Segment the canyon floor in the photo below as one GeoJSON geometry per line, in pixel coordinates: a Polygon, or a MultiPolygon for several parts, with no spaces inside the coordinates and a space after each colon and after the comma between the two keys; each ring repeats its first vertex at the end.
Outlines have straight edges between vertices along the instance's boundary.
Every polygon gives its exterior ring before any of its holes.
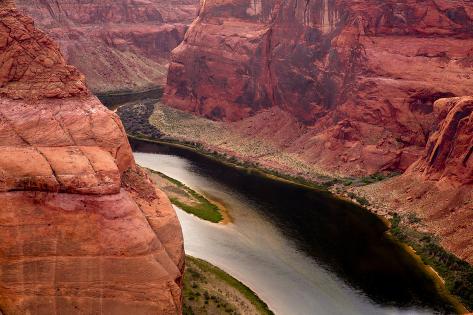
{"type": "Polygon", "coordinates": [[[295,154],[281,150],[280,142],[290,142],[290,135],[284,134],[279,137],[277,129],[287,129],[293,126],[296,130],[300,127],[283,112],[276,108],[264,111],[256,116],[232,123],[215,121],[201,117],[170,107],[158,102],[155,106],[154,112],[150,117],[150,123],[168,137],[183,142],[198,143],[204,146],[206,151],[214,151],[256,166],[302,177],[310,180],[319,182],[328,178],[331,174],[315,167],[295,154]],[[265,132],[254,133],[254,129],[264,129],[269,129],[265,132]],[[269,120],[273,124],[268,124],[269,120]]]}
{"type": "MultiPolygon", "coordinates": [[[[237,165],[260,169],[276,176],[321,188],[328,189],[340,197],[358,203],[386,219],[391,226],[391,233],[398,239],[410,245],[426,264],[434,267],[440,274],[448,289],[455,294],[462,296],[464,303],[469,306],[473,305],[469,296],[472,289],[470,278],[473,274],[472,257],[469,246],[460,247],[458,242],[451,242],[447,231],[439,231],[439,225],[449,226],[446,222],[439,224],[432,224],[432,219],[423,216],[421,209],[443,207],[445,202],[458,201],[465,210],[471,203],[471,192],[466,191],[459,195],[452,192],[437,191],[438,197],[433,205],[431,198],[427,204],[424,199],[416,196],[428,188],[416,184],[409,179],[409,183],[398,183],[406,179],[396,174],[379,174],[363,177],[344,177],[315,168],[295,154],[282,151],[278,142],[278,135],[275,129],[255,133],[253,128],[264,128],[268,121],[272,121],[272,126],[284,124],[284,113],[275,109],[265,111],[254,117],[231,123],[214,121],[169,107],[156,100],[148,100],[124,106],[120,115],[124,121],[126,128],[136,135],[155,139],[158,132],[161,140],[183,144],[200,152],[237,165]],[[414,197],[405,199],[405,195],[396,193],[393,186],[403,184],[414,197]],[[139,127],[142,123],[151,125],[153,135],[141,132],[139,127]],[[450,253],[464,253],[464,258],[468,263],[450,253]],[[132,117],[131,113],[140,113],[131,121],[125,117],[132,117]],[[443,234],[447,237],[438,237],[443,234]]],[[[464,239],[468,241],[468,231],[459,229],[464,239]]],[[[448,216],[442,216],[446,221],[450,220],[448,216]]],[[[458,239],[454,234],[450,233],[450,237],[458,239]]],[[[433,222],[439,223],[439,220],[434,218],[433,222]]]]}

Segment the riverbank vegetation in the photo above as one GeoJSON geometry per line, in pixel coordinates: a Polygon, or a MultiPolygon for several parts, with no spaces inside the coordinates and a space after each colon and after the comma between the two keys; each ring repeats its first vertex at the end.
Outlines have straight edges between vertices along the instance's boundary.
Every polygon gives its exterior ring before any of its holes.
{"type": "Polygon", "coordinates": [[[206,198],[181,182],[166,175],[160,172],[148,169],[151,175],[151,177],[157,186],[168,195],[172,203],[183,210],[200,218],[215,223],[217,223],[223,220],[223,209],[211,202],[206,198]]]}
{"type": "Polygon", "coordinates": [[[235,315],[237,314],[246,315],[256,314],[265,315],[272,315],[273,313],[263,301],[248,287],[219,268],[203,260],[189,256],[186,256],[186,268],[184,278],[184,294],[183,315],[223,314],[235,315]]]}
{"type": "Polygon", "coordinates": [[[153,113],[156,100],[152,99],[145,99],[142,101],[129,103],[123,106],[117,107],[117,113],[120,117],[125,128],[128,134],[137,135],[135,136],[142,137],[152,139],[156,139],[162,137],[161,133],[159,129],[149,123],[149,116],[153,113]]]}
{"type": "Polygon", "coordinates": [[[181,112],[160,104],[157,99],[148,99],[137,103],[131,103],[118,109],[118,113],[124,124],[128,134],[132,138],[182,147],[232,166],[242,168],[249,172],[253,172],[276,179],[322,191],[328,191],[337,186],[357,186],[366,185],[398,175],[394,173],[379,173],[364,177],[335,177],[322,174],[305,163],[286,155],[274,157],[276,164],[287,165],[298,165],[299,172],[292,172],[275,169],[253,159],[244,158],[250,150],[253,155],[258,151],[263,157],[272,152],[280,152],[272,147],[268,147],[260,141],[253,142],[238,149],[237,143],[243,145],[243,141],[233,139],[232,132],[206,119],[196,117],[188,113],[181,112]],[[202,143],[199,139],[206,139],[211,143],[216,142],[220,143],[227,139],[233,144],[232,148],[241,151],[241,156],[214,149],[202,143]],[[196,139],[188,140],[172,136],[176,132],[175,128],[182,125],[189,125],[189,130],[183,127],[189,133],[195,135],[196,139]]]}
{"type": "Polygon", "coordinates": [[[411,227],[411,225],[420,223],[422,221],[413,213],[404,216],[394,213],[392,215],[390,232],[398,240],[411,246],[420,257],[425,264],[431,266],[442,278],[448,291],[459,298],[460,300],[468,309],[473,310],[473,267],[465,261],[448,252],[440,245],[435,237],[427,233],[421,232],[411,227]]]}

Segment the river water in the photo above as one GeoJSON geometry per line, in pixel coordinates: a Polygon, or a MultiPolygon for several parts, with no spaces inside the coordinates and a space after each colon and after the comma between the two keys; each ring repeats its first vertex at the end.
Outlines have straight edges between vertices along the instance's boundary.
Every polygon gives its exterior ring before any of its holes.
{"type": "Polygon", "coordinates": [[[222,204],[228,209],[232,222],[225,225],[206,222],[177,209],[184,235],[186,253],[206,260],[226,271],[247,285],[263,299],[276,314],[288,315],[363,314],[419,314],[450,313],[451,307],[443,296],[438,293],[433,282],[416,260],[405,252],[400,245],[385,236],[386,227],[379,218],[352,204],[333,198],[329,194],[270,179],[253,172],[234,168],[187,150],[170,146],[131,141],[137,164],[159,171],[184,183],[195,190],[222,204]]]}

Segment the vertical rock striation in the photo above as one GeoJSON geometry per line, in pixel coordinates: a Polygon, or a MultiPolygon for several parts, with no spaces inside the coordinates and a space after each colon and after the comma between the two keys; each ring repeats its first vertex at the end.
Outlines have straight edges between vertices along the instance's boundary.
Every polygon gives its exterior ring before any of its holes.
{"type": "Polygon", "coordinates": [[[16,0],[18,9],[33,17],[39,27],[54,39],[59,44],[69,63],[75,66],[86,75],[88,86],[95,92],[104,92],[122,90],[140,90],[164,84],[170,51],[180,43],[188,26],[196,16],[198,7],[198,0],[176,0],[170,1],[156,0],[136,1],[124,0],[116,1],[110,0],[62,1],[16,0]]]}
{"type": "MultiPolygon", "coordinates": [[[[469,1],[422,0],[384,1],[367,0],[357,1],[335,0],[286,1],[272,0],[249,1],[239,0],[203,1],[198,19],[191,26],[182,44],[173,51],[166,93],[166,104],[216,120],[234,121],[253,116],[268,108],[281,108],[299,121],[306,129],[299,140],[284,144],[281,148],[321,168],[340,175],[358,175],[386,170],[404,172],[421,154],[434,124],[433,104],[438,98],[467,95],[473,90],[472,64],[473,30],[473,4],[469,1]]],[[[283,126],[274,126],[276,131],[283,126]]]]}
{"type": "Polygon", "coordinates": [[[135,164],[122,124],[116,115],[105,108],[86,88],[83,76],[73,67],[67,65],[55,43],[35,28],[31,19],[21,14],[5,2],[0,2],[0,202],[2,209],[0,217],[0,310],[4,314],[179,314],[181,310],[181,282],[184,260],[182,232],[175,213],[167,197],[155,188],[145,174],[135,164]]]}

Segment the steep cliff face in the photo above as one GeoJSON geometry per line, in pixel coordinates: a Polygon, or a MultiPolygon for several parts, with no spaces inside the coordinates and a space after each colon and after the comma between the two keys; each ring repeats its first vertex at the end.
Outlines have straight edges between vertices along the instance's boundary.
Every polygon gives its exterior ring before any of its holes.
{"type": "Polygon", "coordinates": [[[0,309],[3,314],[151,314],[178,314],[181,310],[181,281],[184,259],[182,232],[175,213],[167,197],[155,188],[147,177],[135,164],[122,124],[116,115],[106,109],[85,87],[84,78],[77,70],[67,64],[55,44],[43,33],[35,29],[31,19],[22,15],[4,2],[0,2],[0,201],[2,208],[0,215],[0,309]]]}
{"type": "Polygon", "coordinates": [[[438,121],[436,129],[430,137],[422,157],[416,162],[400,177],[367,188],[368,196],[374,196],[389,208],[399,212],[406,212],[417,213],[423,220],[429,230],[435,232],[441,239],[444,246],[462,258],[473,264],[473,227],[471,223],[473,219],[473,97],[460,97],[438,100],[434,106],[434,111],[437,115],[438,121]]]}
{"type": "MultiPolygon", "coordinates": [[[[289,113],[306,128],[300,139],[280,146],[325,170],[344,175],[373,173],[382,170],[403,171],[419,157],[426,143],[434,121],[433,102],[438,98],[469,94],[473,86],[472,67],[473,49],[473,4],[468,1],[446,1],[434,0],[412,1],[380,1],[312,0],[304,2],[296,1],[262,0],[254,1],[230,0],[220,1],[206,0],[202,5],[198,19],[193,23],[182,44],[173,51],[166,93],[166,104],[214,119],[232,121],[254,116],[266,108],[277,107],[289,113]]],[[[282,126],[274,126],[275,133],[280,130],[282,126]]]]}
{"type": "Polygon", "coordinates": [[[425,153],[422,158],[411,167],[406,175],[415,174],[419,174],[430,180],[435,180],[441,183],[456,185],[473,185],[473,97],[460,97],[458,98],[442,99],[437,101],[434,106],[437,116],[440,121],[438,129],[430,136],[425,153]]]}
{"type": "Polygon", "coordinates": [[[114,1],[110,0],[102,1],[93,0],[83,1],[62,1],[16,0],[17,7],[24,12],[33,17],[39,27],[50,35],[58,42],[68,61],[86,75],[88,86],[98,93],[114,90],[139,90],[163,84],[167,73],[167,65],[170,51],[181,42],[188,26],[197,14],[198,0],[178,0],[170,1],[154,0],[138,1],[126,0],[114,1]]]}

